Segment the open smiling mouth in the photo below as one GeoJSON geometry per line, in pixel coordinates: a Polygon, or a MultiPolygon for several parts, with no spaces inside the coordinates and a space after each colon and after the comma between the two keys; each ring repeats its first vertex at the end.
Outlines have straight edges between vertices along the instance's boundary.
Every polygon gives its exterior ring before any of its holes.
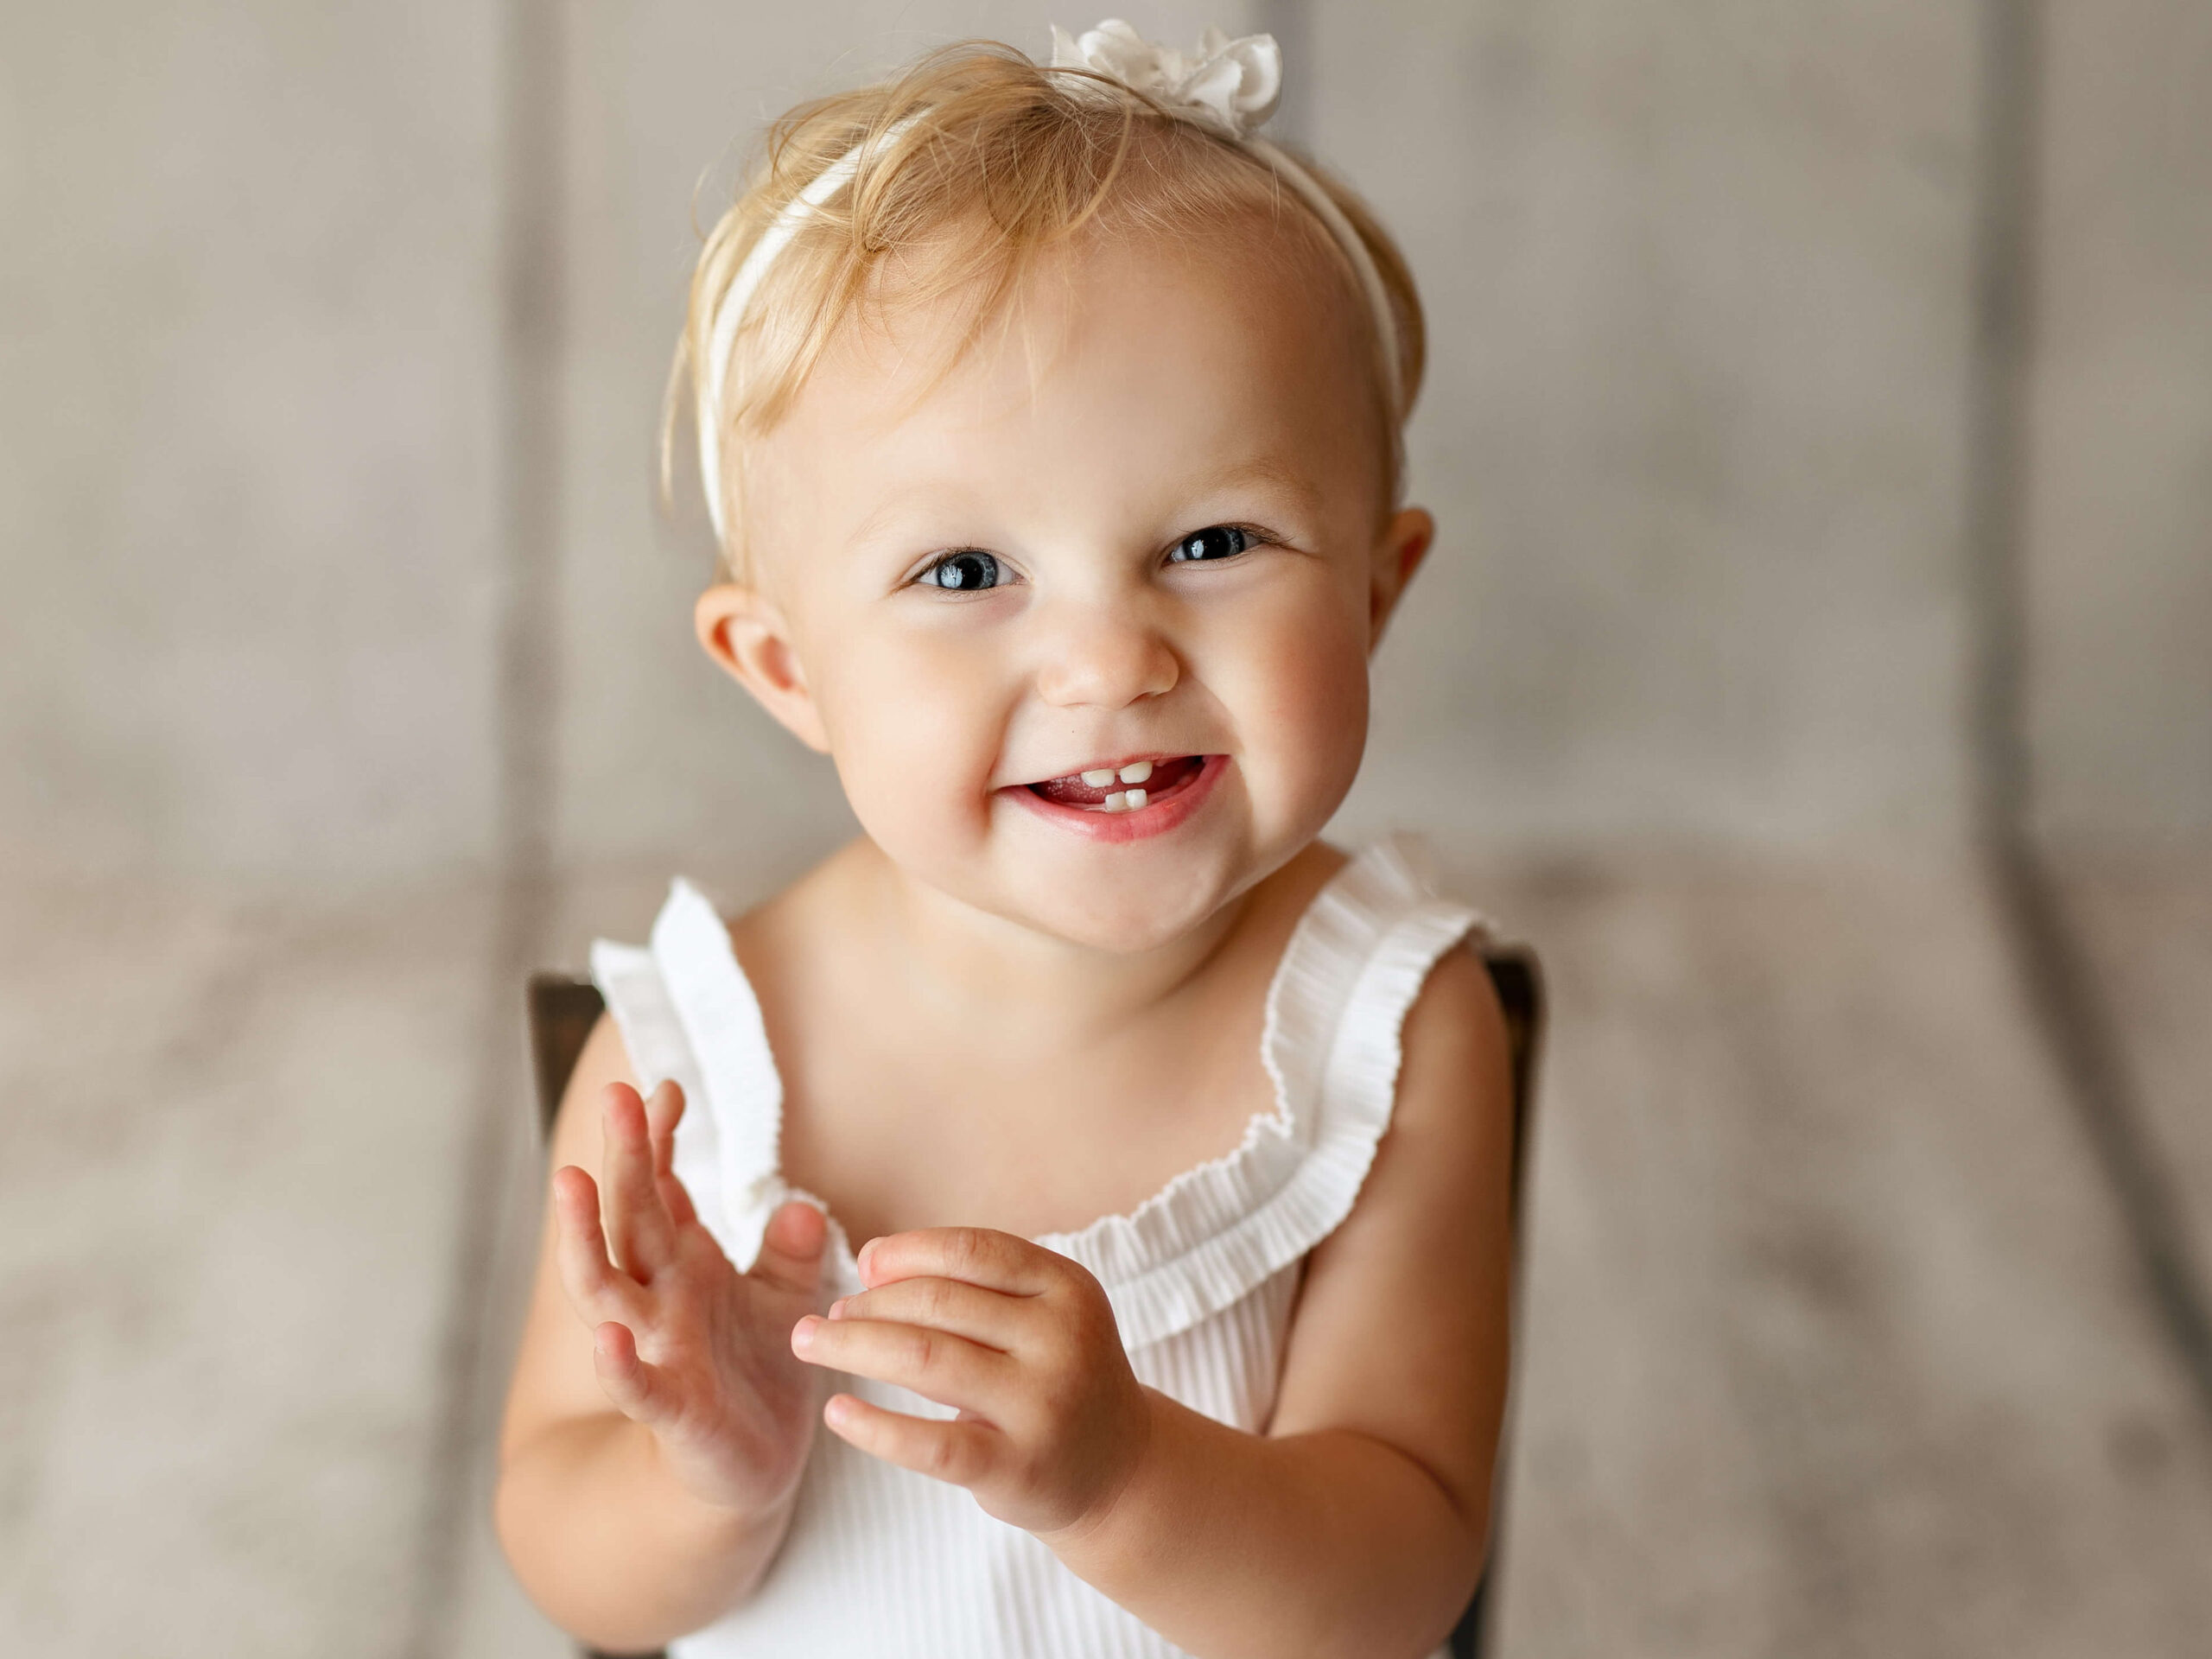
{"type": "Polygon", "coordinates": [[[1201,810],[1230,763],[1227,754],[1143,756],[1106,761],[1072,773],[1004,789],[1001,793],[1057,828],[1098,842],[1116,844],[1151,840],[1177,830],[1201,810]]]}
{"type": "Polygon", "coordinates": [[[1196,781],[1204,767],[1205,756],[1189,755],[1162,759],[1144,759],[1106,765],[1026,785],[1034,795],[1055,804],[1106,813],[1138,811],[1168,802],[1196,781]]]}

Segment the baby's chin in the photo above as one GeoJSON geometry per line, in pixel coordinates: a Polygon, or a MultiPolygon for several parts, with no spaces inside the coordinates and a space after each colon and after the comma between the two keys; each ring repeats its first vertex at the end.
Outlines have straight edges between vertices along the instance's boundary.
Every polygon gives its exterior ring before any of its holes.
{"type": "Polygon", "coordinates": [[[1118,956],[1137,956],[1168,948],[1199,927],[1236,893],[1232,890],[1209,893],[1202,899],[1193,895],[1165,904],[1140,896],[1027,894],[1007,904],[999,913],[1030,929],[1077,946],[1118,956]]]}
{"type": "Polygon", "coordinates": [[[1027,930],[1069,944],[1116,956],[1136,956],[1168,948],[1202,927],[1264,874],[1235,849],[1218,845],[1185,849],[1170,857],[1147,857],[1126,847],[1081,847],[1066,849],[1067,857],[1039,857],[1034,847],[1001,847],[957,870],[939,873],[939,884],[953,897],[1027,930]]]}

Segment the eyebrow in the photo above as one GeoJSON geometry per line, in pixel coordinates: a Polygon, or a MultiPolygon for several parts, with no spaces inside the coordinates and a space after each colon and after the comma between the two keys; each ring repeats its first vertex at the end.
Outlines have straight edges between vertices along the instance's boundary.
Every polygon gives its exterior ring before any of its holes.
{"type": "Polygon", "coordinates": [[[874,540],[904,513],[912,511],[918,504],[925,508],[938,508],[950,502],[951,493],[927,482],[899,491],[878,504],[845,537],[844,545],[849,549],[864,547],[874,540]]]}
{"type": "Polygon", "coordinates": [[[1229,488],[1257,484],[1272,485],[1299,497],[1302,505],[1312,505],[1319,501],[1320,496],[1303,474],[1263,454],[1190,480],[1198,488],[1229,488]]]}

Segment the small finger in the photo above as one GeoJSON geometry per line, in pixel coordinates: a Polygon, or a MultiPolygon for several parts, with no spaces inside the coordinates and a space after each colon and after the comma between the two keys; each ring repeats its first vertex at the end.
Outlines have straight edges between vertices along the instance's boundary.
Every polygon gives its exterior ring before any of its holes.
{"type": "Polygon", "coordinates": [[[962,1280],[990,1289],[1017,1294],[1039,1294],[1062,1283],[1070,1268],[1081,1272],[1069,1259],[1019,1236],[995,1230],[968,1227],[940,1227],[892,1234],[869,1240],[856,1259],[863,1282],[872,1288],[906,1277],[926,1275],[962,1280]]]}
{"type": "Polygon", "coordinates": [[[1003,1352],[1014,1352],[1030,1330],[1041,1305],[1035,1299],[1014,1296],[954,1279],[923,1276],[899,1280],[841,1299],[830,1306],[826,1317],[834,1322],[851,1319],[895,1322],[929,1327],[1003,1352]]]}
{"type": "Polygon", "coordinates": [[[944,1332],[896,1322],[847,1319],[832,1321],[809,1315],[796,1322],[791,1337],[792,1351],[809,1363],[903,1387],[939,1403],[997,1419],[1001,1414],[993,1409],[1018,1374],[1015,1363],[1007,1354],[944,1332]]]}
{"type": "Polygon", "coordinates": [[[1000,1432],[988,1424],[972,1420],[931,1421],[893,1412],[845,1393],[833,1395],[823,1408],[825,1425],[856,1448],[890,1463],[960,1486],[971,1486],[991,1472],[1004,1442],[1000,1432]]]}
{"type": "Polygon", "coordinates": [[[596,1187],[588,1173],[575,1166],[563,1166],[552,1176],[552,1198],[555,1209],[556,1265],[565,1290],[580,1317],[592,1324],[613,1315],[632,1317],[638,1310],[637,1286],[615,1269],[607,1255],[596,1187]]]}
{"type": "Polygon", "coordinates": [[[648,1425],[668,1415],[669,1385],[665,1375],[639,1355],[633,1333],[622,1323],[609,1321],[598,1325],[594,1333],[594,1368],[608,1398],[626,1416],[648,1425]]]}
{"type": "Polygon", "coordinates": [[[657,1190],[673,1229],[680,1230],[696,1223],[698,1216],[687,1188],[673,1169],[676,1131],[684,1114],[687,1097],[680,1084],[671,1078],[664,1080],[645,1102],[657,1190]]]}
{"type": "Polygon", "coordinates": [[[826,1219],[817,1207],[800,1199],[785,1201],[770,1217],[763,1233],[760,1249],[750,1273],[787,1292],[811,1296],[820,1281],[828,1234],[826,1219]]]}
{"type": "Polygon", "coordinates": [[[671,1259],[674,1227],[659,1190],[644,1103],[634,1089],[620,1083],[608,1085],[603,1098],[607,1230],[617,1266],[640,1284],[650,1283],[655,1273],[671,1259]]]}
{"type": "Polygon", "coordinates": [[[645,1101],[649,1135],[653,1150],[655,1171],[664,1177],[671,1173],[675,1129],[683,1116],[686,1102],[683,1088],[672,1079],[664,1079],[645,1101]]]}

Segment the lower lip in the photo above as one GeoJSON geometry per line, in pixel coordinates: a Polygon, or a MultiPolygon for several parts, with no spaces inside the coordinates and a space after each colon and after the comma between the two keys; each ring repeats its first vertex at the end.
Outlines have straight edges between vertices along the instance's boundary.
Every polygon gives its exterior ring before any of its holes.
{"type": "Polygon", "coordinates": [[[1108,811],[1059,804],[1039,797],[1026,785],[1013,786],[999,791],[1055,826],[1104,843],[1125,843],[1166,834],[1189,820],[1201,806],[1228,764],[1225,754],[1205,755],[1199,771],[1178,791],[1135,810],[1108,811]]]}

